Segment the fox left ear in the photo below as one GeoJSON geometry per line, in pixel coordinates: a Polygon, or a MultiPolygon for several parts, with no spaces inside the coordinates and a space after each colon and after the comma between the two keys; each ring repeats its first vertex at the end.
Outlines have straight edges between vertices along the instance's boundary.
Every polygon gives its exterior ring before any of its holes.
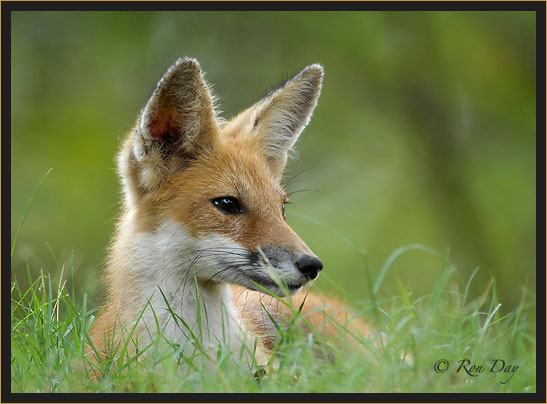
{"type": "Polygon", "coordinates": [[[186,57],[177,60],[163,76],[144,108],[138,120],[130,156],[139,178],[138,184],[141,189],[148,190],[156,188],[164,182],[169,173],[198,156],[202,152],[212,148],[216,138],[218,129],[213,96],[204,78],[198,62],[194,59],[186,57]]]}
{"type": "Polygon", "coordinates": [[[302,131],[308,124],[320,94],[323,74],[323,69],[321,65],[315,64],[307,67],[291,79],[286,82],[279,88],[274,90],[263,99],[254,105],[254,122],[252,130],[252,135],[258,142],[261,149],[268,159],[274,173],[280,176],[286,163],[288,152],[294,145],[302,131]]]}

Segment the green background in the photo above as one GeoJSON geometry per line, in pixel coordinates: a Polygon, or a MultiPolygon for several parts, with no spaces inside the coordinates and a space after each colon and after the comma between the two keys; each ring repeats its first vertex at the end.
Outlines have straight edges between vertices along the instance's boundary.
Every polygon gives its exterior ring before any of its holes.
{"type": "MultiPolygon", "coordinates": [[[[456,264],[463,286],[475,268],[480,267],[471,292],[482,292],[493,275],[505,311],[518,304],[521,285],[535,286],[536,255],[535,120],[535,15],[531,12],[12,12],[12,197],[12,238],[35,186],[50,167],[54,168],[37,195],[23,228],[13,259],[13,274],[26,279],[26,261],[34,274],[44,271],[58,274],[74,253],[76,287],[89,293],[93,304],[99,304],[103,288],[100,282],[105,252],[119,209],[119,189],[114,160],[121,139],[128,132],[159,78],[178,57],[187,55],[197,58],[219,97],[224,117],[230,117],[258,100],[272,86],[310,63],[321,63],[325,69],[323,91],[311,122],[300,138],[297,158],[288,164],[287,178],[309,168],[292,182],[289,190],[312,189],[295,194],[287,212],[289,222],[325,264],[324,275],[317,287],[330,290],[332,278],[359,300],[370,298],[362,256],[340,233],[366,250],[373,278],[394,249],[410,243],[422,243],[444,254],[449,249],[450,260],[456,264]]],[[[441,259],[420,251],[410,251],[398,258],[395,271],[388,274],[381,292],[387,296],[396,286],[396,273],[416,298],[430,291],[441,267],[441,259]]]]}

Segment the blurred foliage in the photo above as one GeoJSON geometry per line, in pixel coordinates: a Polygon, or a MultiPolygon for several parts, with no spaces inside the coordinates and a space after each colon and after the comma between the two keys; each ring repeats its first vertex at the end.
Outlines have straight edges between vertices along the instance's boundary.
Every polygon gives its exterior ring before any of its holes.
{"type": "MultiPolygon", "coordinates": [[[[292,182],[290,189],[312,189],[293,195],[294,204],[287,209],[288,221],[325,263],[325,277],[319,280],[319,288],[331,288],[327,278],[334,279],[358,299],[369,298],[362,255],[337,233],[341,233],[365,249],[373,276],[377,275],[384,260],[397,248],[408,243],[422,243],[443,253],[448,249],[464,283],[478,265],[481,269],[474,281],[479,292],[493,275],[497,280],[497,290],[507,311],[519,303],[518,285],[535,285],[536,256],[535,119],[535,15],[531,12],[13,12],[12,17],[12,239],[35,185],[50,167],[54,167],[37,196],[23,227],[13,262],[13,274],[24,279],[27,260],[33,272],[56,272],[74,254],[78,290],[86,289],[99,303],[105,252],[119,209],[119,192],[114,160],[121,138],[129,131],[160,76],[181,55],[197,57],[220,99],[226,118],[251,105],[282,79],[309,64],[320,62],[326,71],[322,94],[313,118],[298,143],[298,158],[289,163],[287,178],[310,167],[292,182]]],[[[417,250],[397,258],[396,272],[415,296],[429,292],[438,275],[439,259],[417,250]]],[[[388,273],[382,290],[385,294],[396,288],[394,273],[388,273]]]]}

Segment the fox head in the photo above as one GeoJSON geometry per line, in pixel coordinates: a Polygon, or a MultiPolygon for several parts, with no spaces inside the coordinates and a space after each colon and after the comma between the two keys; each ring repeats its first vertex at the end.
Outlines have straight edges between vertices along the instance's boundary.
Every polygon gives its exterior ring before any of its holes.
{"type": "Polygon", "coordinates": [[[279,182],[289,153],[311,116],[320,93],[323,71],[320,65],[311,65],[228,122],[217,117],[214,98],[197,61],[190,58],[181,58],[166,72],[140,114],[136,126],[126,140],[117,160],[124,188],[126,214],[133,218],[133,230],[140,238],[139,249],[162,252],[156,255],[174,270],[182,272],[192,271],[199,281],[236,284],[259,291],[258,285],[278,294],[293,293],[318,276],[322,263],[285,221],[284,209],[289,197],[279,182]]]}

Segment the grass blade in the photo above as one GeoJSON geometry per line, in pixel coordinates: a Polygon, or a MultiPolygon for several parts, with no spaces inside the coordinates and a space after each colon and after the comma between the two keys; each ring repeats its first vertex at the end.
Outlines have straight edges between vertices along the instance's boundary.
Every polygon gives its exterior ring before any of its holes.
{"type": "Polygon", "coordinates": [[[407,245],[403,246],[395,250],[388,258],[383,265],[374,284],[374,286],[372,290],[375,295],[378,292],[385,277],[390,268],[394,262],[399,256],[408,251],[413,250],[420,250],[425,251],[435,256],[440,256],[440,254],[434,250],[424,245],[417,243],[407,245]]]}
{"type": "Polygon", "coordinates": [[[45,180],[48,175],[52,172],[53,168],[50,168],[42,178],[38,184],[35,188],[31,197],[26,207],[22,218],[18,226],[12,245],[10,258],[12,260],[15,247],[17,241],[23,224],[34,199],[39,189],[45,180]]]}

